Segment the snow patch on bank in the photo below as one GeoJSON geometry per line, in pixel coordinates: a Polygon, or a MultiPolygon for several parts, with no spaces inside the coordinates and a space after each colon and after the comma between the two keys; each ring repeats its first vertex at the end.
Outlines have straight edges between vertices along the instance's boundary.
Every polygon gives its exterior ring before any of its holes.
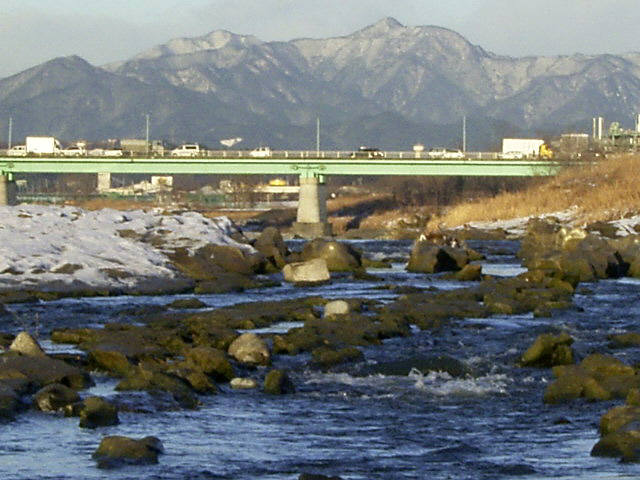
{"type": "Polygon", "coordinates": [[[575,219],[578,208],[576,207],[567,210],[541,215],[536,215],[503,220],[470,222],[455,229],[473,228],[483,230],[490,230],[503,229],[508,235],[519,236],[525,235],[527,223],[534,218],[548,218],[552,217],[557,218],[560,222],[568,225],[572,225],[575,219]]]}
{"type": "Polygon", "coordinates": [[[160,210],[146,211],[120,211],[109,209],[89,211],[74,207],[62,207],[25,205],[14,207],[0,207],[0,289],[30,289],[47,282],[81,282],[91,287],[104,288],[135,285],[142,278],[174,278],[177,274],[164,253],[177,247],[185,247],[191,251],[208,244],[229,245],[251,250],[250,246],[235,242],[230,236],[236,229],[232,222],[225,217],[210,219],[193,212],[165,215],[160,210]],[[153,238],[156,246],[148,243],[153,238]]]}
{"type": "Polygon", "coordinates": [[[611,222],[612,225],[616,227],[617,231],[616,232],[618,236],[637,235],[638,231],[634,229],[640,225],[640,214],[635,216],[621,219],[611,222]]]}

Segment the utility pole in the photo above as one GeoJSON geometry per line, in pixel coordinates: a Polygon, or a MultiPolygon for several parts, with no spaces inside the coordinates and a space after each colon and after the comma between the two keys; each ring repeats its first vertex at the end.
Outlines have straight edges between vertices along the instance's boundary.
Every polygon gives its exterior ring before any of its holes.
{"type": "Polygon", "coordinates": [[[319,158],[320,154],[320,122],[319,117],[317,117],[316,128],[316,147],[317,155],[319,158]]]}
{"type": "Polygon", "coordinates": [[[8,149],[11,149],[12,145],[12,117],[9,118],[8,135],[8,149]]]}
{"type": "Polygon", "coordinates": [[[463,116],[463,122],[462,141],[462,149],[463,153],[466,153],[466,116],[467,115],[463,116]]]}
{"type": "Polygon", "coordinates": [[[151,154],[150,153],[149,134],[149,129],[150,129],[149,125],[149,121],[150,117],[149,114],[146,114],[146,143],[147,155],[151,154]]]}

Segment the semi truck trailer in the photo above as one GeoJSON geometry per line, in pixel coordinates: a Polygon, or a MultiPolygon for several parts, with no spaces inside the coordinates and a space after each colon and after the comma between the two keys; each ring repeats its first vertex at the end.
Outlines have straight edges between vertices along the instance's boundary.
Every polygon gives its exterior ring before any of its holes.
{"type": "Polygon", "coordinates": [[[27,136],[25,140],[27,154],[46,155],[59,155],[61,152],[61,146],[59,142],[55,137],[43,136],[27,136]]]}

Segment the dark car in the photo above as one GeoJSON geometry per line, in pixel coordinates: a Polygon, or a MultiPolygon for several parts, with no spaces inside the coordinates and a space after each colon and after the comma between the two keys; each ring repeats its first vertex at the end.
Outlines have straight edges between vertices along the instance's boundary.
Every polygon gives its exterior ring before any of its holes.
{"type": "Polygon", "coordinates": [[[351,154],[351,158],[384,158],[385,154],[377,148],[373,147],[362,146],[356,151],[351,154]]]}

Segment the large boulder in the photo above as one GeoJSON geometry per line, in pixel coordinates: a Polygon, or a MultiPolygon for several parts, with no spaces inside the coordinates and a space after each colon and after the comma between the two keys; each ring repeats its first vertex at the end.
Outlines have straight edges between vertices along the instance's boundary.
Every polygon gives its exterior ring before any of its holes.
{"type": "Polygon", "coordinates": [[[332,240],[327,240],[319,238],[305,244],[301,253],[301,260],[306,261],[320,258],[325,260],[329,271],[357,271],[362,269],[362,254],[350,245],[332,240]]]}
{"type": "Polygon", "coordinates": [[[316,258],[311,260],[302,262],[296,262],[285,265],[283,269],[283,273],[285,281],[299,285],[315,285],[325,283],[330,281],[330,275],[326,260],[320,258],[316,258]]]}
{"type": "Polygon", "coordinates": [[[228,354],[240,362],[249,365],[268,365],[272,362],[268,346],[264,340],[254,333],[249,332],[241,335],[233,341],[228,350],[228,354]]]}
{"type": "Polygon", "coordinates": [[[95,369],[108,372],[112,375],[120,377],[127,376],[133,367],[127,358],[123,353],[116,351],[110,351],[97,348],[90,351],[88,357],[89,367],[95,369]]]}
{"type": "Polygon", "coordinates": [[[619,334],[612,334],[608,336],[610,343],[610,347],[615,348],[622,348],[635,347],[640,346],[640,332],[626,332],[619,334]]]}
{"type": "Polygon", "coordinates": [[[627,430],[622,430],[603,436],[594,446],[591,451],[591,456],[620,458],[624,462],[640,462],[640,429],[636,428],[627,430]]]}
{"type": "Polygon", "coordinates": [[[185,358],[186,364],[211,376],[215,379],[221,381],[228,381],[235,377],[234,369],[223,351],[218,349],[206,346],[200,346],[191,349],[185,353],[185,358]]]}
{"type": "Polygon", "coordinates": [[[214,262],[226,271],[246,275],[250,275],[261,270],[264,261],[262,255],[255,252],[248,252],[247,250],[232,246],[224,245],[211,245],[209,247],[212,254],[214,262]]]}
{"type": "Polygon", "coordinates": [[[9,420],[13,418],[20,406],[20,398],[16,391],[8,385],[0,382],[0,420],[9,420]]]}
{"type": "Polygon", "coordinates": [[[218,389],[215,383],[210,376],[201,371],[188,368],[183,368],[182,364],[177,364],[172,368],[171,368],[166,372],[172,374],[183,380],[196,392],[200,394],[214,394],[218,393],[218,389]]]}
{"type": "Polygon", "coordinates": [[[82,428],[87,428],[92,429],[103,426],[108,426],[117,425],[119,422],[117,407],[101,397],[94,396],[84,399],[79,413],[80,421],[79,426],[82,428]]]}
{"type": "Polygon", "coordinates": [[[583,359],[579,365],[560,365],[553,368],[556,380],[548,385],[544,394],[544,403],[559,403],[581,398],[585,398],[592,401],[604,401],[616,398],[625,398],[632,389],[640,387],[640,376],[636,375],[635,369],[612,356],[599,354],[592,354],[583,359]]]}
{"type": "Polygon", "coordinates": [[[161,441],[157,437],[149,436],[141,439],[137,439],[121,436],[108,436],[103,438],[99,446],[92,456],[97,462],[99,468],[113,468],[126,465],[142,465],[158,463],[158,455],[165,452],[161,441]]]}
{"type": "Polygon", "coordinates": [[[9,350],[21,353],[25,355],[34,356],[38,356],[42,357],[47,356],[37,341],[33,336],[26,332],[22,332],[18,334],[9,347],[9,350]]]}
{"type": "Polygon", "coordinates": [[[39,410],[49,412],[54,412],[65,408],[66,406],[80,401],[80,397],[76,391],[64,385],[58,384],[51,384],[44,387],[37,392],[34,397],[34,401],[35,405],[39,410]]]}
{"type": "MultiPolygon", "coordinates": [[[[601,417],[599,429],[601,436],[600,440],[594,446],[591,452],[592,456],[610,457],[619,458],[623,461],[628,462],[640,462],[640,406],[629,403],[628,397],[626,405],[614,407],[608,411],[601,417]]],[[[630,393],[630,397],[637,400],[637,389],[632,396],[630,393]]]]}
{"type": "Polygon", "coordinates": [[[621,277],[626,274],[629,269],[629,263],[624,260],[613,243],[598,235],[576,228],[571,229],[556,226],[551,229],[529,232],[521,243],[521,248],[517,255],[523,260],[523,265],[532,270],[544,270],[555,276],[567,278],[574,278],[580,281],[594,281],[598,279],[621,277]]]}
{"type": "Polygon", "coordinates": [[[32,384],[36,389],[52,383],[59,383],[76,390],[87,388],[93,383],[88,373],[61,360],[48,357],[30,356],[20,354],[10,353],[8,354],[0,355],[0,379],[5,378],[15,378],[16,373],[20,375],[32,384]]]}
{"type": "Polygon", "coordinates": [[[407,265],[407,270],[411,272],[424,273],[436,273],[446,271],[458,271],[468,264],[469,260],[469,255],[465,249],[446,245],[443,246],[419,239],[414,244],[411,251],[409,261],[407,265]]]}
{"type": "Polygon", "coordinates": [[[362,351],[355,347],[338,348],[338,349],[325,346],[321,346],[312,351],[312,361],[314,364],[323,368],[327,368],[342,363],[358,361],[364,358],[362,351]]]}
{"type": "Polygon", "coordinates": [[[467,282],[472,281],[482,281],[482,265],[478,264],[466,264],[462,269],[458,271],[454,274],[454,278],[459,281],[467,282]]]}
{"type": "Polygon", "coordinates": [[[566,365],[574,363],[573,356],[573,352],[570,346],[574,342],[570,335],[566,333],[559,334],[561,335],[543,334],[538,336],[534,342],[525,352],[522,356],[520,361],[522,366],[532,366],[548,368],[558,365],[566,365]]]}
{"type": "Polygon", "coordinates": [[[233,273],[245,276],[251,275],[263,269],[264,257],[250,247],[242,248],[235,246],[209,244],[192,253],[186,248],[177,248],[168,255],[175,267],[183,274],[196,281],[209,280],[214,280],[222,273],[233,273]]]}
{"type": "Polygon", "coordinates": [[[186,381],[177,376],[152,369],[139,366],[133,369],[127,377],[122,380],[116,385],[115,389],[119,391],[124,391],[139,390],[153,392],[168,392],[178,404],[183,408],[194,409],[199,405],[199,401],[186,381]]]}
{"type": "Polygon", "coordinates": [[[277,370],[273,369],[267,374],[264,381],[264,389],[265,393],[275,395],[290,394],[295,392],[295,388],[292,382],[286,372],[282,370],[277,370]]]}
{"type": "Polygon", "coordinates": [[[267,227],[253,243],[253,247],[259,252],[274,266],[279,269],[282,269],[286,263],[285,259],[288,255],[289,251],[279,231],[274,227],[267,227]]]}
{"type": "Polygon", "coordinates": [[[327,303],[324,307],[324,317],[332,317],[338,315],[344,315],[349,314],[351,310],[350,306],[348,302],[344,300],[335,300],[327,303]]]}
{"type": "Polygon", "coordinates": [[[317,318],[306,320],[304,326],[290,329],[286,334],[274,336],[273,347],[275,353],[296,354],[302,351],[310,352],[321,346],[328,346],[339,349],[348,346],[363,346],[375,344],[380,344],[383,339],[408,334],[402,321],[397,319],[379,319],[356,314],[342,316],[339,322],[331,318],[317,318]]]}

